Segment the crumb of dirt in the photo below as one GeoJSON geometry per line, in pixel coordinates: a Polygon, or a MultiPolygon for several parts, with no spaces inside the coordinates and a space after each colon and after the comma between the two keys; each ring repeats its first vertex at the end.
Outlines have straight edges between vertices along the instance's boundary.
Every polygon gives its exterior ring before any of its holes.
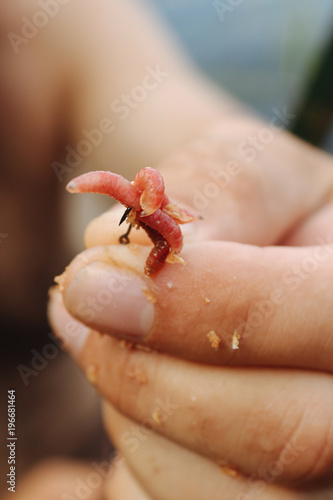
{"type": "Polygon", "coordinates": [[[238,470],[234,467],[226,463],[222,463],[224,462],[218,464],[220,468],[222,473],[230,477],[237,477],[239,474],[238,470]]]}
{"type": "Polygon", "coordinates": [[[135,346],[134,342],[129,341],[125,340],[119,340],[119,344],[122,348],[131,349],[135,346]]]}
{"type": "Polygon", "coordinates": [[[149,381],[148,380],[146,373],[139,367],[135,367],[137,368],[133,368],[128,374],[129,377],[136,380],[139,384],[145,384],[149,381]]]}
{"type": "Polygon", "coordinates": [[[61,294],[64,290],[64,286],[66,278],[66,269],[61,275],[55,276],[54,281],[56,284],[58,288],[58,290],[61,294]]]}
{"type": "Polygon", "coordinates": [[[144,294],[149,301],[154,304],[155,303],[157,302],[157,298],[146,289],[142,289],[143,294],[144,294]]]}
{"type": "Polygon", "coordinates": [[[85,372],[85,375],[88,381],[93,385],[95,385],[97,381],[97,376],[99,371],[99,367],[97,365],[93,364],[88,366],[85,372]]]}
{"type": "Polygon", "coordinates": [[[153,420],[155,421],[157,425],[162,425],[163,419],[162,421],[162,416],[160,408],[155,408],[152,415],[153,420]]]}
{"type": "Polygon", "coordinates": [[[233,335],[232,342],[232,349],[234,350],[239,349],[239,344],[240,334],[235,330],[233,335]]]}
{"type": "Polygon", "coordinates": [[[221,340],[214,330],[211,330],[207,335],[207,337],[210,343],[212,348],[217,351],[219,347],[221,340]]]}

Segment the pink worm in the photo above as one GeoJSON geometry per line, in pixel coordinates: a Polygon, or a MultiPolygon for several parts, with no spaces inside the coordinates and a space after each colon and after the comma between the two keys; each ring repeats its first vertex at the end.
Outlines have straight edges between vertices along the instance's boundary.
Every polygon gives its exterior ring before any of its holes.
{"type": "Polygon", "coordinates": [[[94,171],[79,176],[69,182],[65,188],[71,193],[93,193],[106,194],[112,197],[124,205],[132,208],[137,211],[141,211],[140,201],[141,191],[125,178],[117,174],[107,171],[94,171]]]}
{"type": "Polygon", "coordinates": [[[151,215],[143,218],[139,217],[139,219],[162,235],[163,237],[174,251],[175,253],[179,253],[181,251],[183,244],[183,236],[180,228],[176,221],[175,221],[168,215],[159,209],[151,215]]]}
{"type": "Polygon", "coordinates": [[[165,190],[163,178],[159,172],[149,167],[140,170],[136,175],[133,183],[142,193],[140,197],[140,204],[143,211],[140,215],[143,216],[148,216],[155,212],[158,208],[162,208],[169,203],[169,200],[165,194],[165,190]]]}
{"type": "Polygon", "coordinates": [[[81,193],[88,192],[106,194],[112,197],[124,205],[133,208],[136,212],[136,218],[140,220],[161,234],[176,254],[182,250],[183,240],[182,234],[178,224],[171,216],[161,210],[159,207],[163,207],[170,203],[164,192],[164,185],[162,177],[156,170],[146,168],[138,172],[134,181],[134,185],[121,176],[108,171],[97,171],[84,174],[72,180],[65,188],[72,193],[81,193]],[[157,194],[154,193],[154,186],[156,182],[157,188],[157,194]],[[141,198],[144,197],[144,206],[141,205],[141,198]],[[150,215],[147,215],[147,210],[150,215]]]}

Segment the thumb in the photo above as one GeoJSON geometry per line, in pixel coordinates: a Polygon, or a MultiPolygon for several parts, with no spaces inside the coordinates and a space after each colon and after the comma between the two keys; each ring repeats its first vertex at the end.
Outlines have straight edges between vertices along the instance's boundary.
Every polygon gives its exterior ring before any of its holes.
{"type": "Polygon", "coordinates": [[[95,247],[78,256],[67,269],[62,283],[64,303],[70,314],[93,329],[179,357],[212,364],[257,365],[278,365],[325,369],[332,370],[333,340],[329,330],[333,320],[332,296],[329,276],[333,269],[333,247],[329,245],[297,248],[277,247],[262,248],[235,243],[207,241],[188,244],[182,255],[187,265],[166,263],[157,274],[149,278],[141,274],[150,247],[136,245],[95,247]]]}

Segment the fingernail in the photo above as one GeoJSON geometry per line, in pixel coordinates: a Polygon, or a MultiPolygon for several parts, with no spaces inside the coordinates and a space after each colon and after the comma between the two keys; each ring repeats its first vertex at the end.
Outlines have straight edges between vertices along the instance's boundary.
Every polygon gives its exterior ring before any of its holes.
{"type": "Polygon", "coordinates": [[[63,347],[71,353],[74,358],[78,358],[88,336],[90,329],[72,317],[66,309],[63,303],[62,294],[54,288],[50,292],[50,298],[48,306],[48,316],[49,322],[56,336],[61,340],[63,347]]]}
{"type": "Polygon", "coordinates": [[[130,270],[121,270],[108,263],[98,262],[93,262],[81,269],[74,278],[67,288],[64,294],[64,300],[67,308],[77,319],[102,332],[114,334],[130,340],[137,340],[148,334],[154,321],[154,307],[144,294],[145,282],[130,270]]]}

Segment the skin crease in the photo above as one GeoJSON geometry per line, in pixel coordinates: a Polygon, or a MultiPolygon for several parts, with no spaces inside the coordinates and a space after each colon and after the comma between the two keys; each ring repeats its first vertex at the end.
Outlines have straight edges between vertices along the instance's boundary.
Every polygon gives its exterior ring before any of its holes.
{"type": "MultiPolygon", "coordinates": [[[[79,14],[72,3],[43,31],[15,59],[7,44],[1,55],[5,69],[1,100],[6,104],[3,116],[3,140],[6,160],[10,161],[6,179],[17,179],[17,165],[24,165],[22,187],[10,181],[11,217],[16,218],[15,202],[29,209],[35,196],[28,186],[45,187],[44,171],[50,180],[54,174],[47,166],[54,160],[56,147],[60,139],[75,146],[81,138],[82,128],[93,129],[113,100],[124,92],[124,84],[130,89],[142,81],[143,67],[159,63],[171,73],[172,77],[97,149],[93,160],[100,169],[126,165],[128,172],[121,172],[132,179],[139,163],[160,166],[171,199],[193,207],[195,188],[199,190],[211,180],[210,169],[218,171],[231,160],[239,162],[243,173],[231,176],[231,182],[199,210],[205,219],[186,230],[184,257],[188,261],[181,274],[176,266],[166,268],[153,283],[154,293],[161,295],[170,276],[174,282],[184,276],[183,286],[190,292],[195,276],[199,287],[205,285],[209,266],[223,277],[232,275],[231,260],[238,261],[237,271],[243,275],[238,290],[245,288],[244,303],[239,306],[236,293],[227,297],[230,308],[241,306],[246,319],[251,303],[251,279],[256,293],[262,279],[265,293],[277,277],[279,266],[287,268],[312,254],[312,249],[259,248],[278,244],[315,245],[318,237],[328,239],[332,217],[332,160],[326,155],[276,130],[273,141],[250,162],[237,148],[250,135],[256,135],[265,124],[248,116],[200,79],[193,78],[193,71],[178,53],[178,47],[166,43],[154,23],[130,2],[100,2],[99,8],[87,1],[81,1],[79,14]],[[127,32],[144,34],[143,38],[122,36],[124,24],[127,32]],[[150,139],[156,133],[156,114],[159,118],[159,134],[155,142],[150,139]],[[242,266],[247,250],[254,261],[242,266]],[[113,30],[103,19],[118,19],[113,30]],[[59,102],[71,104],[59,112],[59,102]],[[222,262],[226,252],[229,268],[222,262]],[[16,148],[19,141],[26,148],[16,148]]],[[[130,453],[122,441],[117,442],[127,459],[128,467],[116,471],[108,491],[109,498],[164,499],[167,480],[169,498],[183,500],[192,487],[183,457],[191,455],[192,471],[204,464],[211,480],[212,491],[231,491],[235,498],[246,493],[261,498],[247,476],[282,453],[282,437],[309,449],[265,486],[262,498],[287,498],[332,499],[332,488],[324,486],[332,463],[331,401],[330,348],[330,310],[332,259],[327,257],[305,282],[304,298],[311,292],[313,300],[301,309],[298,293],[288,295],[289,313],[278,307],[275,326],[271,321],[254,336],[237,353],[238,364],[252,364],[248,367],[227,369],[219,364],[232,362],[224,354],[205,347],[189,331],[180,345],[176,333],[168,338],[161,325],[146,341],[162,351],[158,354],[123,349],[110,337],[92,333],[79,356],[72,346],[67,345],[85,372],[97,355],[102,368],[97,382],[98,389],[117,409],[106,414],[108,432],[114,437],[154,413],[154,397],[176,396],[193,428],[181,430],[181,419],[177,412],[148,440],[151,464],[158,468],[150,475],[140,466],[146,442],[141,445],[137,455],[130,453]],[[248,418],[244,424],[247,431],[230,436],[218,419],[225,406],[232,403],[230,410],[240,408],[248,418]],[[215,482],[216,458],[223,454],[246,472],[244,477],[231,478],[222,473],[215,482]],[[147,369],[149,381],[144,385],[127,375],[126,367],[136,367],[138,363],[147,369]],[[109,381],[111,375],[123,384],[124,391],[112,392],[109,381]],[[276,369],[277,361],[290,365],[291,352],[297,368],[276,369]],[[312,490],[301,482],[305,478],[319,478],[312,490]],[[277,336],[271,346],[265,336],[271,330],[277,336]],[[313,325],[304,323],[304,310],[312,317],[313,325]],[[257,365],[266,364],[267,378],[257,365]],[[190,357],[202,361],[200,365],[184,358],[190,357]],[[293,331],[288,325],[291,320],[296,321],[293,331]],[[222,399],[226,383],[228,399],[222,399]],[[223,433],[227,433],[228,441],[223,445],[223,433]],[[285,400],[282,410],[275,403],[285,400]],[[170,463],[177,463],[177,470],[170,469],[170,463]],[[299,368],[303,361],[310,370],[299,368]],[[211,422],[216,432],[209,433],[211,422]]],[[[90,225],[86,237],[90,253],[84,255],[88,262],[103,261],[106,252],[96,245],[114,245],[116,232],[110,212],[90,225]]],[[[35,7],[30,1],[3,3],[0,17],[4,33],[20,29],[20,16],[33,14],[35,7]]],[[[5,250],[1,271],[4,290],[9,290],[13,276],[24,276],[28,263],[23,245],[21,256],[5,250]]],[[[116,255],[119,265],[128,266],[139,276],[149,248],[121,248],[110,246],[109,254],[116,255]]],[[[54,331],[61,337],[63,321],[72,321],[61,302],[52,320],[54,331]]],[[[168,314],[176,316],[190,301],[180,293],[168,314]]],[[[22,492],[22,498],[46,498],[45,491],[34,493],[40,481],[33,480],[32,491],[22,492]]],[[[65,286],[69,284],[82,262],[82,256],[68,268],[65,286]]],[[[27,242],[31,235],[26,226],[19,224],[17,238],[27,242]]],[[[31,239],[31,259],[39,255],[38,236],[31,239]]],[[[197,498],[205,498],[206,481],[197,481],[197,498]]],[[[46,191],[46,199],[56,201],[63,186],[59,184],[51,196],[46,191]]],[[[56,234],[50,245],[55,254],[60,241],[56,234]]],[[[136,233],[132,241],[147,243],[147,237],[136,233]]],[[[209,290],[220,301],[220,292],[214,284],[209,290]]],[[[54,227],[47,215],[41,228],[54,227]]],[[[55,293],[49,309],[51,319],[55,306],[55,293]]],[[[33,278],[20,289],[33,286],[33,278]]],[[[219,318],[211,314],[209,320],[218,322],[219,318]]],[[[38,470],[39,477],[45,477],[45,470],[38,470]]],[[[239,415],[233,414],[233,422],[239,422],[239,415]]],[[[22,301],[23,306],[29,309],[29,302],[22,301]]],[[[48,263],[53,255],[46,252],[48,263]]],[[[54,214],[56,204],[50,203],[54,214]]]]}

